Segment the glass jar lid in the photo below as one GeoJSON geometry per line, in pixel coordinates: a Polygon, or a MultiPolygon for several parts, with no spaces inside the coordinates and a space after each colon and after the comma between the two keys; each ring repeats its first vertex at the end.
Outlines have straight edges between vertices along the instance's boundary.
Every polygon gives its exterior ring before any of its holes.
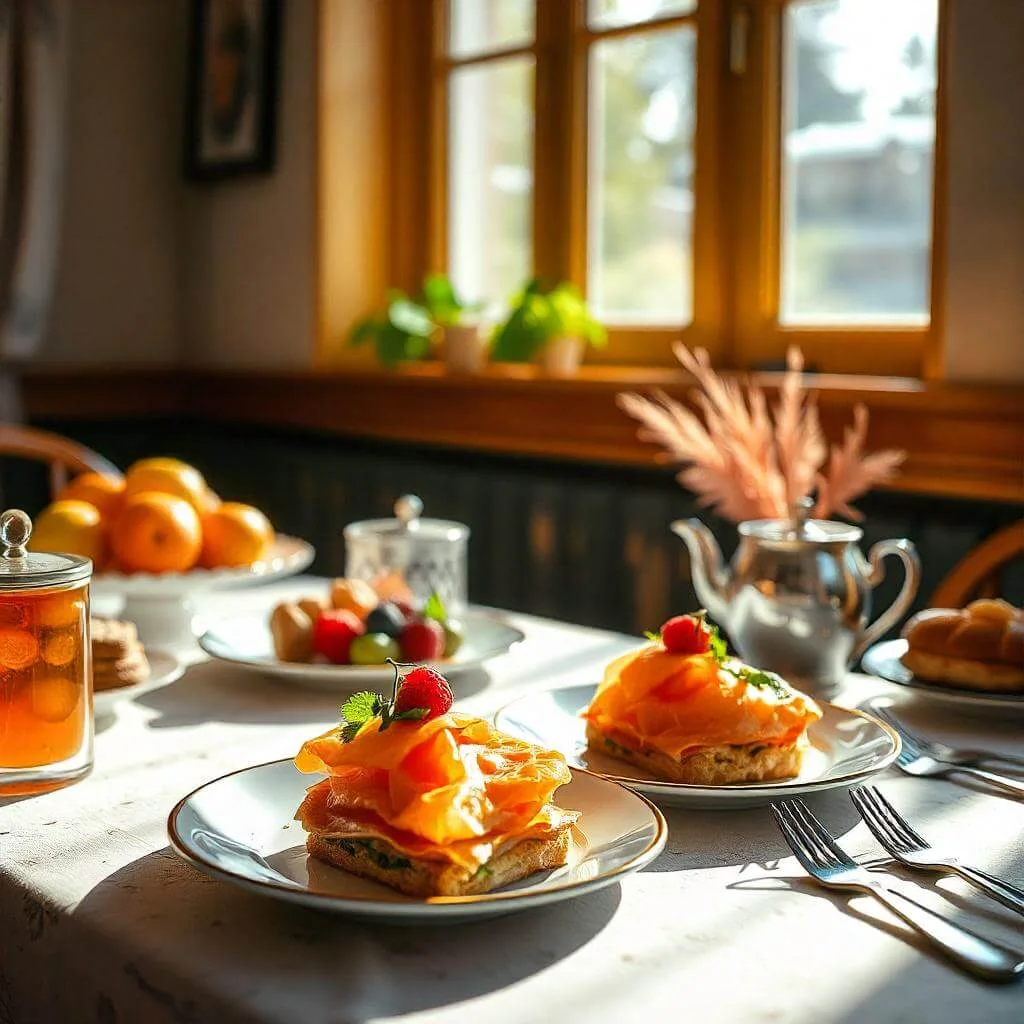
{"type": "Polygon", "coordinates": [[[427,541],[445,541],[454,542],[467,538],[470,533],[469,526],[459,522],[422,517],[423,503],[416,495],[404,495],[395,502],[395,517],[357,521],[345,527],[344,536],[348,539],[376,536],[398,537],[406,536],[427,541]]]}
{"type": "Polygon", "coordinates": [[[18,591],[73,583],[88,579],[92,571],[92,563],[90,559],[70,554],[31,552],[26,549],[32,530],[32,521],[26,513],[17,509],[10,509],[0,514],[0,592],[18,591]]]}

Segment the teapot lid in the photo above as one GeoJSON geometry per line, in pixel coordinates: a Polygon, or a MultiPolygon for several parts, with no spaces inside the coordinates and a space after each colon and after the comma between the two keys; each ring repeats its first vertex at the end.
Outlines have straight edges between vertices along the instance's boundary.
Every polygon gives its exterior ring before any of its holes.
{"type": "Polygon", "coordinates": [[[0,593],[61,585],[88,579],[92,570],[92,560],[77,555],[28,551],[26,547],[32,532],[32,520],[26,513],[17,509],[10,509],[0,514],[0,593]]]}
{"type": "Polygon", "coordinates": [[[821,543],[854,543],[860,540],[862,533],[860,528],[843,522],[813,519],[777,520],[754,520],[739,524],[738,529],[741,536],[772,542],[821,543]]]}

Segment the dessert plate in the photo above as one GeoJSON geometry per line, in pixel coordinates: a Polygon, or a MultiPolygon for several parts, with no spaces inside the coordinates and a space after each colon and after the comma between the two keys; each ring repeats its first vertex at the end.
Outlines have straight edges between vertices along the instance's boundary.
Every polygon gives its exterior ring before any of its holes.
{"type": "Polygon", "coordinates": [[[900,748],[899,738],[888,726],[867,714],[819,701],[824,717],[809,729],[810,748],[806,751],[801,772],[797,778],[760,783],[713,786],[683,784],[658,780],[642,769],[599,752],[588,751],[584,721],[580,716],[597,690],[592,684],[534,693],[505,706],[495,717],[496,727],[513,735],[562,752],[572,766],[583,768],[620,783],[666,805],[706,809],[739,809],[766,805],[772,801],[832,789],[846,789],[893,765],[900,748]]]}
{"type": "Polygon", "coordinates": [[[183,675],[186,665],[169,652],[147,650],[146,654],[150,667],[150,676],[144,682],[95,692],[93,697],[94,715],[100,717],[112,714],[116,705],[120,703],[174,682],[183,675]]]}
{"type": "Polygon", "coordinates": [[[1024,713],[1024,693],[1014,693],[963,689],[919,679],[899,661],[908,648],[907,640],[897,639],[876,644],[865,652],[861,663],[863,671],[907,688],[922,696],[939,702],[980,709],[998,709],[1004,712],[1024,713]]]}
{"type": "Polygon", "coordinates": [[[335,913],[393,923],[434,925],[495,916],[562,901],[609,886],[654,860],[664,847],[668,828],[660,812],[646,799],[621,786],[584,771],[572,770],[572,782],[558,789],[559,804],[583,812],[574,833],[569,863],[561,868],[540,872],[494,892],[473,896],[418,899],[348,873],[306,855],[304,830],[292,817],[316,776],[300,773],[290,759],[256,766],[218,778],[193,791],[175,806],[168,819],[168,835],[175,851],[200,871],[253,892],[335,913]]]}
{"type": "MultiPolygon", "coordinates": [[[[214,623],[200,639],[200,646],[211,657],[277,677],[288,683],[314,689],[347,693],[362,687],[389,688],[394,677],[391,666],[336,665],[320,663],[292,663],[279,661],[274,652],[272,637],[265,618],[248,616],[227,619],[214,623]]],[[[447,675],[478,666],[490,659],[506,653],[524,639],[524,634],[497,617],[480,613],[469,613],[459,619],[463,629],[463,643],[453,658],[434,664],[447,675]]]]}

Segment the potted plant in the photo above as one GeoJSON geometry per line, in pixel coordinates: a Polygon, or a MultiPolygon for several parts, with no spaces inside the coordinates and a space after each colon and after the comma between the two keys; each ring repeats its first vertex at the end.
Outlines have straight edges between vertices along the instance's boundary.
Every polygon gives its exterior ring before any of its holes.
{"type": "Polygon", "coordinates": [[[366,317],[354,326],[348,338],[349,346],[356,347],[373,342],[380,362],[387,367],[393,367],[402,360],[423,359],[429,354],[431,341],[438,327],[423,304],[413,301],[401,290],[390,290],[385,308],[366,317]]]}
{"type": "Polygon", "coordinates": [[[573,285],[565,281],[552,286],[535,277],[526,286],[515,302],[507,318],[495,331],[491,356],[495,361],[524,362],[537,357],[544,372],[558,376],[570,376],[575,374],[581,361],[585,344],[600,346],[605,345],[607,336],[604,327],[592,317],[581,292],[573,285]]]}
{"type": "Polygon", "coordinates": [[[457,373],[477,373],[482,369],[486,353],[486,340],[482,335],[479,320],[467,318],[467,314],[478,313],[483,306],[479,303],[466,303],[458,296],[449,277],[441,272],[427,275],[423,284],[423,303],[433,321],[444,330],[443,356],[447,370],[457,373]]]}

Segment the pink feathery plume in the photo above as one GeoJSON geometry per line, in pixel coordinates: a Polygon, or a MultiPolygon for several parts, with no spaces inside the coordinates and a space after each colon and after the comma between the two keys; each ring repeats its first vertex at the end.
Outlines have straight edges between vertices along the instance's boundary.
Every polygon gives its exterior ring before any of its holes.
{"type": "Polygon", "coordinates": [[[854,411],[854,426],[845,428],[842,446],[832,446],[827,477],[818,474],[818,497],[813,514],[817,519],[832,514],[839,514],[855,520],[863,519],[861,513],[849,504],[876,484],[891,478],[906,458],[904,451],[888,450],[865,455],[862,450],[867,435],[868,411],[864,405],[858,404],[854,411]]]}

